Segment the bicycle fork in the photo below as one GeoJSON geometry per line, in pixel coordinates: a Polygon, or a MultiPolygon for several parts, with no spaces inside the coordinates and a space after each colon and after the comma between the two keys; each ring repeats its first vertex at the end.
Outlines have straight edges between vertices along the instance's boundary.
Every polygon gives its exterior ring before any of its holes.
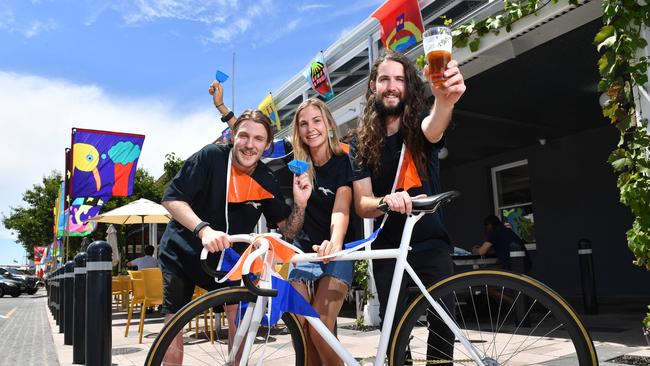
{"type": "Polygon", "coordinates": [[[409,274],[422,293],[433,307],[437,313],[467,351],[476,364],[481,366],[485,366],[480,356],[474,347],[457,326],[455,322],[438,303],[431,297],[426,288],[410,265],[407,263],[407,258],[411,236],[414,226],[424,214],[418,213],[407,217],[400,244],[399,251],[394,272],[382,326],[380,341],[374,365],[379,366],[383,365],[388,346],[392,326],[394,319],[401,282],[405,271],[409,274]]]}

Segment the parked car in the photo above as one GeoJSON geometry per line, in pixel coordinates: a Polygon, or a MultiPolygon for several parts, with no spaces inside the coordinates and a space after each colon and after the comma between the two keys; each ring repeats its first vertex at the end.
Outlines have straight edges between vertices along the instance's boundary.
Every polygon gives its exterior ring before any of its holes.
{"type": "Polygon", "coordinates": [[[15,268],[9,267],[0,267],[0,275],[10,279],[20,281],[24,286],[24,290],[27,294],[32,295],[36,293],[38,289],[37,284],[37,276],[24,274],[15,268]]]}
{"type": "Polygon", "coordinates": [[[25,289],[24,284],[20,281],[15,280],[11,279],[4,275],[0,275],[0,298],[7,294],[13,297],[18,297],[25,289]]]}

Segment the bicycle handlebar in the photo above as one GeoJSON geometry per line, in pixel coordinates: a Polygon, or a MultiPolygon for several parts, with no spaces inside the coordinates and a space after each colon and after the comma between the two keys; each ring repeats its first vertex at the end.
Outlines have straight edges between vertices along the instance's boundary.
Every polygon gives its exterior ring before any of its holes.
{"type": "MultiPolygon", "coordinates": [[[[242,280],[246,288],[254,294],[259,296],[272,297],[277,296],[278,292],[276,289],[262,289],[255,285],[249,276],[250,268],[255,259],[263,255],[268,251],[269,245],[268,240],[259,240],[260,246],[250,254],[243,263],[242,270],[242,280]]],[[[225,276],[228,272],[221,271],[217,271],[209,267],[207,263],[207,257],[210,253],[207,249],[203,248],[200,258],[202,269],[210,276],[217,278],[225,276]]],[[[252,244],[254,237],[248,234],[239,234],[235,235],[229,235],[228,239],[231,243],[242,242],[252,244]]]]}

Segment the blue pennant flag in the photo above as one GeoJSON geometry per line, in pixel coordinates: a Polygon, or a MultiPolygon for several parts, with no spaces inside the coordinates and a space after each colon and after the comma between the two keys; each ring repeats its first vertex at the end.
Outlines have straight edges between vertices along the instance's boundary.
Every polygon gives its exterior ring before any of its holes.
{"type": "Polygon", "coordinates": [[[227,272],[231,271],[239,260],[240,256],[235,250],[231,248],[227,248],[222,254],[219,264],[216,271],[222,271],[227,272]]]}
{"type": "Polygon", "coordinates": [[[381,231],[381,226],[380,228],[376,230],[367,238],[359,240],[344,244],[344,249],[350,249],[374,240],[377,236],[380,231],[381,231]]]}
{"type": "MultiPolygon", "coordinates": [[[[284,312],[288,312],[303,316],[320,317],[319,315],[304,298],[304,297],[293,288],[290,283],[276,276],[272,276],[272,288],[278,290],[278,296],[269,299],[270,303],[270,324],[266,313],[260,323],[266,326],[274,326],[281,318],[284,312]]],[[[242,303],[240,309],[241,314],[240,318],[242,318],[249,303],[242,303]]]]}

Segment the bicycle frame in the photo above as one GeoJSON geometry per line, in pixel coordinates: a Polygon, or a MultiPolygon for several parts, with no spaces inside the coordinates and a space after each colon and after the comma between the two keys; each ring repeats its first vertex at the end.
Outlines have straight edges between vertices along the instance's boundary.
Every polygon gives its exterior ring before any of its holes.
{"type": "MultiPolygon", "coordinates": [[[[413,228],[417,222],[426,212],[419,212],[408,216],[405,223],[402,238],[398,249],[388,249],[348,252],[332,259],[337,261],[346,260],[385,259],[396,259],[396,263],[385,313],[374,365],[378,366],[383,365],[389,341],[391,328],[394,320],[400,285],[405,271],[409,274],[421,292],[433,307],[439,316],[455,335],[477,365],[484,365],[478,352],[438,302],[433,299],[420,279],[407,261],[407,256],[413,228]]],[[[243,353],[242,360],[245,364],[263,315],[267,300],[266,296],[259,296],[253,309],[248,308],[237,331],[233,348],[230,354],[230,360],[234,361],[245,332],[248,331],[243,353]]],[[[323,323],[319,318],[304,316],[309,323],[337,353],[347,365],[360,365],[323,323]]],[[[259,247],[251,253],[244,263],[242,273],[247,275],[254,260],[266,254],[269,246],[268,242],[261,239],[259,247]]],[[[306,254],[297,254],[292,258],[292,262],[315,262],[322,261],[315,252],[306,254]]],[[[259,288],[271,288],[271,278],[267,272],[260,281],[259,288]]],[[[269,265],[273,264],[272,259],[266,256],[265,261],[269,265]]]]}

